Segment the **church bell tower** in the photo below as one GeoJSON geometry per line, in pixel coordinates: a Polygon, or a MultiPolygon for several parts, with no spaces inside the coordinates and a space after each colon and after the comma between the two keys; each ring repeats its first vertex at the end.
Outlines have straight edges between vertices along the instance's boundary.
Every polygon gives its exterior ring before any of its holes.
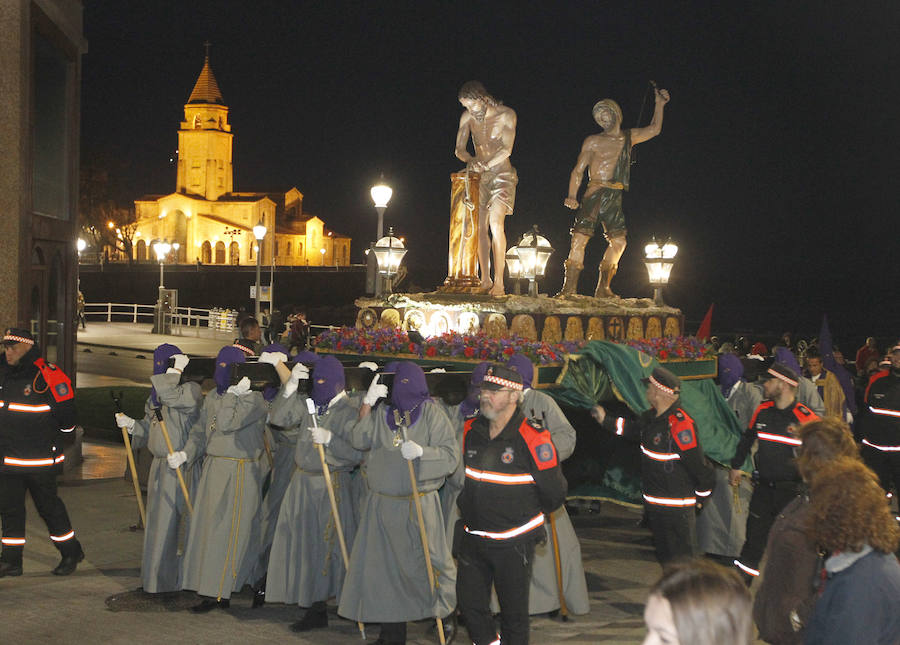
{"type": "Polygon", "coordinates": [[[184,108],[184,118],[178,133],[178,158],[176,192],[199,196],[212,202],[222,195],[233,191],[233,173],[232,154],[233,136],[228,120],[228,110],[209,64],[209,43],[206,43],[206,52],[204,64],[188,101],[184,108]]]}

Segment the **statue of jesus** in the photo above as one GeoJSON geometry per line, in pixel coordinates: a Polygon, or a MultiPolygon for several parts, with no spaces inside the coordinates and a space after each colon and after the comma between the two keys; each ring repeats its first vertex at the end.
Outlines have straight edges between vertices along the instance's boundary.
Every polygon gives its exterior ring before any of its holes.
{"type": "Polygon", "coordinates": [[[661,132],[664,106],[670,98],[667,90],[655,88],[655,108],[651,122],[647,127],[621,130],[623,114],[619,105],[611,99],[604,99],[598,102],[592,110],[595,121],[604,129],[602,133],[588,136],[584,141],[575,166],[570,176],[569,191],[563,205],[576,211],[569,256],[565,262],[565,278],[563,286],[557,297],[563,297],[577,293],[577,281],[583,267],[584,253],[587,242],[601,224],[608,244],[599,268],[599,277],[594,297],[616,297],[610,287],[610,282],[617,270],[618,263],[626,247],[626,230],[622,202],[622,192],[628,190],[631,160],[631,146],[657,136],[661,132]],[[580,206],[576,196],[586,169],[588,173],[588,182],[580,206]]]}
{"type": "Polygon", "coordinates": [[[504,228],[505,217],[513,212],[517,179],[516,169],[509,163],[515,137],[516,115],[514,111],[491,96],[479,81],[468,81],[461,87],[458,97],[465,110],[461,116],[456,141],[455,153],[457,158],[467,164],[467,170],[480,173],[480,216],[489,226],[479,225],[478,255],[481,272],[481,287],[496,297],[504,295],[504,274],[506,243],[504,228]],[[493,247],[493,282],[490,276],[490,254],[493,247]],[[474,155],[470,154],[467,148],[470,135],[473,141],[474,155]]]}

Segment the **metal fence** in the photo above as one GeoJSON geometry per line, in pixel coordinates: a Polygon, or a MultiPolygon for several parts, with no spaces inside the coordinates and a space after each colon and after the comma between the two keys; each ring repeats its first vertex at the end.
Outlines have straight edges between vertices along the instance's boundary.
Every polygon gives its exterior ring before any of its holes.
{"type": "MultiPolygon", "coordinates": [[[[237,311],[228,309],[206,309],[191,307],[178,307],[173,311],[165,314],[171,325],[183,328],[200,328],[204,327],[219,331],[233,331],[236,327],[237,311]]],[[[91,320],[101,320],[108,322],[153,323],[155,319],[156,305],[129,303],[108,303],[85,303],[85,318],[91,320]]]]}

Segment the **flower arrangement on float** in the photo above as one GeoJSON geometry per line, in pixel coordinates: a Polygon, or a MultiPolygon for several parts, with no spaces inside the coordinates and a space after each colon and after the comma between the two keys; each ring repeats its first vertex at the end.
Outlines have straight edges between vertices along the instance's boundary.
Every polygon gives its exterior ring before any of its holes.
{"type": "MultiPolygon", "coordinates": [[[[565,341],[554,343],[530,340],[516,336],[505,338],[491,338],[482,333],[466,334],[451,332],[429,338],[422,343],[411,342],[405,331],[390,328],[372,329],[362,329],[354,327],[343,327],[325,330],[316,337],[314,345],[316,349],[340,353],[363,354],[397,354],[412,355],[422,358],[446,357],[479,361],[502,361],[514,354],[522,354],[538,365],[561,362],[566,354],[577,353],[584,345],[586,341],[565,341]]],[[[631,339],[616,341],[663,361],[704,358],[715,355],[712,348],[693,337],[668,337],[648,339],[631,339]]]]}

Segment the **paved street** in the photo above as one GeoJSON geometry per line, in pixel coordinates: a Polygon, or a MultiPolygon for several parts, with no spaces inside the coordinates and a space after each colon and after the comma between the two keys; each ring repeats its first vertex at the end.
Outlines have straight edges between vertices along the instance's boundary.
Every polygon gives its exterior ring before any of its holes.
{"type": "MultiPolygon", "coordinates": [[[[87,557],[73,576],[60,578],[49,574],[59,556],[46,537],[46,529],[29,501],[24,576],[0,579],[0,612],[4,616],[3,643],[154,643],[167,642],[212,643],[264,643],[277,641],[329,645],[360,643],[355,624],[332,616],[332,627],[299,637],[289,631],[287,625],[301,615],[299,608],[277,605],[251,610],[249,594],[232,598],[232,609],[199,616],[183,610],[195,601],[193,594],[122,611],[111,611],[105,603],[108,597],[138,588],[142,532],[129,529],[136,523],[137,511],[132,487],[120,478],[71,480],[59,488],[87,557]]],[[[581,542],[592,602],[590,614],[562,622],[542,617],[533,620],[532,643],[639,643],[643,636],[641,613],[647,587],[659,574],[646,532],[635,525],[640,514],[609,505],[600,513],[574,517],[581,542]]],[[[101,459],[109,464],[107,472],[93,464],[93,474],[100,476],[123,472],[124,460],[121,447],[100,446],[101,459]]],[[[411,626],[410,645],[437,642],[425,636],[426,623],[411,626]]],[[[376,625],[369,628],[370,641],[377,637],[376,625]]],[[[93,446],[87,445],[87,463],[91,463],[93,446]]]]}

